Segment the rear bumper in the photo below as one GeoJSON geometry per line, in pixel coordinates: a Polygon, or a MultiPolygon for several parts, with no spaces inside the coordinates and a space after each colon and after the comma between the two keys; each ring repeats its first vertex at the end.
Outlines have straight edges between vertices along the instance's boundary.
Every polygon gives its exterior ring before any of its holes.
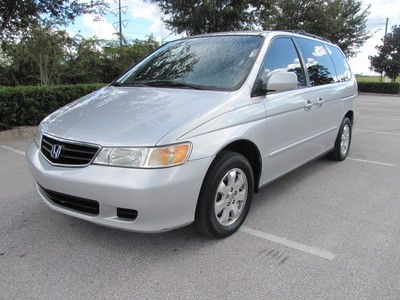
{"type": "Polygon", "coordinates": [[[38,185],[49,190],[72,196],[94,200],[99,202],[99,215],[91,215],[59,205],[49,199],[42,189],[38,187],[39,195],[50,208],[65,214],[106,226],[132,231],[143,232],[162,232],[189,224],[193,221],[198,197],[204,177],[213,158],[209,157],[188,162],[180,166],[161,169],[136,169],[91,165],[80,168],[68,168],[51,165],[43,156],[36,145],[33,143],[27,148],[26,155],[31,173],[38,185]],[[117,216],[117,208],[133,209],[138,211],[138,217],[132,222],[117,216]]]}

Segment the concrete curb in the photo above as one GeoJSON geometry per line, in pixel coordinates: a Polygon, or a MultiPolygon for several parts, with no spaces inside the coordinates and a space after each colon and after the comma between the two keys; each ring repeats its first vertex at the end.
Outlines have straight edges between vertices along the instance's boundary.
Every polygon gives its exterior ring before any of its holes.
{"type": "MultiPolygon", "coordinates": [[[[23,139],[32,138],[33,138],[36,132],[36,130],[37,126],[21,126],[8,130],[0,131],[0,143],[5,142],[23,139]]],[[[400,95],[393,94],[371,93],[363,92],[359,92],[359,95],[378,96],[380,96],[399,97],[400,95]]]]}
{"type": "Polygon", "coordinates": [[[0,131],[0,142],[4,142],[18,140],[22,139],[33,138],[36,132],[36,126],[20,126],[22,127],[17,127],[10,130],[0,131]]]}
{"type": "Polygon", "coordinates": [[[381,96],[396,97],[400,97],[400,94],[394,94],[378,93],[364,92],[360,92],[357,94],[361,95],[374,96],[381,96]]]}

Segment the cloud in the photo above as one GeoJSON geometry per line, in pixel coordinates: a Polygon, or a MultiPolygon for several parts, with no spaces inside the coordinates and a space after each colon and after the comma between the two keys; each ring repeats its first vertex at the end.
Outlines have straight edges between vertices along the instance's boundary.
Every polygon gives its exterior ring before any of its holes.
{"type": "Polygon", "coordinates": [[[388,28],[389,32],[392,26],[396,24],[400,24],[400,11],[395,8],[400,7],[400,0],[364,0],[364,5],[371,5],[367,25],[373,36],[360,48],[360,52],[355,57],[350,59],[349,62],[354,73],[360,73],[370,75],[375,75],[376,73],[370,70],[370,62],[368,58],[369,55],[374,55],[377,53],[376,46],[382,43],[381,40],[384,35],[384,30],[386,18],[389,18],[389,24],[388,28]]]}
{"type": "Polygon", "coordinates": [[[358,74],[373,75],[377,74],[369,69],[370,65],[369,56],[377,54],[376,46],[382,43],[381,39],[384,35],[384,30],[379,30],[370,38],[360,50],[360,52],[354,57],[349,59],[349,63],[354,73],[358,74]]]}
{"type": "Polygon", "coordinates": [[[382,24],[383,26],[386,18],[392,19],[396,19],[398,20],[400,16],[399,11],[400,10],[396,9],[400,5],[400,1],[398,0],[364,0],[365,5],[371,5],[369,19],[372,20],[377,20],[381,19],[382,20],[382,24]]]}
{"type": "Polygon", "coordinates": [[[107,21],[104,17],[102,17],[97,20],[95,20],[94,16],[90,15],[84,15],[82,21],[83,26],[85,30],[85,35],[88,36],[96,36],[103,39],[110,39],[115,38],[114,34],[116,31],[112,24],[107,21]]]}
{"type": "Polygon", "coordinates": [[[129,1],[125,1],[125,2],[130,8],[131,13],[134,18],[140,18],[149,20],[154,21],[156,21],[162,18],[162,14],[158,7],[154,4],[140,0],[127,0],[129,1]]]}
{"type": "MultiPolygon", "coordinates": [[[[387,17],[389,18],[389,29],[396,24],[400,24],[400,10],[396,9],[400,6],[400,0],[363,0],[364,6],[371,5],[370,12],[367,23],[368,29],[373,35],[365,44],[357,55],[349,61],[352,68],[355,73],[374,74],[369,68],[370,64],[368,56],[376,54],[376,45],[380,44],[384,33],[385,22],[387,17]]],[[[162,19],[165,17],[157,5],[147,0],[121,0],[123,7],[129,7],[125,15],[133,29],[140,23],[146,23],[145,29],[140,31],[140,36],[153,34],[156,39],[161,41],[179,38],[180,36],[167,29],[162,19]]],[[[101,38],[110,39],[117,37],[113,34],[115,30],[112,24],[113,19],[115,22],[115,16],[110,15],[105,18],[101,18],[100,21],[94,21],[94,17],[89,15],[82,16],[82,21],[80,31],[86,36],[96,35],[101,38]]],[[[106,0],[112,10],[117,7],[118,0],[106,0]]],[[[76,32],[76,27],[71,30],[76,32]]],[[[134,31],[130,34],[138,33],[134,31]]],[[[128,38],[133,37],[128,34],[128,38]]]]}
{"type": "MultiPolygon", "coordinates": [[[[137,38],[143,39],[147,36],[151,34],[159,41],[165,41],[182,37],[167,29],[163,21],[163,14],[157,5],[152,3],[147,0],[121,0],[123,11],[123,20],[126,20],[129,25],[123,28],[124,33],[128,39],[137,38]]],[[[103,17],[96,19],[94,15],[83,15],[78,18],[75,23],[68,27],[68,32],[72,35],[79,33],[87,37],[96,35],[95,36],[106,39],[114,39],[118,37],[115,34],[117,30],[113,25],[118,19],[118,0],[105,0],[105,2],[109,4],[109,12],[103,17]]]]}
{"type": "Polygon", "coordinates": [[[163,14],[157,5],[143,0],[125,0],[123,4],[129,7],[128,13],[130,13],[133,18],[138,19],[142,19],[147,20],[151,22],[149,29],[150,33],[154,35],[157,40],[163,40],[180,37],[178,35],[174,34],[171,30],[167,29],[163,21],[162,20],[164,16],[163,14]]]}

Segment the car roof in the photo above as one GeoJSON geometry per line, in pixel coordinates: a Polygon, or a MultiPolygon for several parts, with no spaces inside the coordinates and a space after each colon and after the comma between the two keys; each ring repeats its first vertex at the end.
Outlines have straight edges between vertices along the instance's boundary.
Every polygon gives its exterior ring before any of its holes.
{"type": "Polygon", "coordinates": [[[195,38],[213,36],[228,36],[242,35],[265,36],[273,36],[286,35],[300,37],[314,40],[326,43],[338,47],[327,39],[301,30],[296,30],[278,31],[272,30],[268,31],[260,30],[251,30],[249,31],[234,31],[224,32],[208,33],[199,35],[189,36],[185,38],[195,38]]]}

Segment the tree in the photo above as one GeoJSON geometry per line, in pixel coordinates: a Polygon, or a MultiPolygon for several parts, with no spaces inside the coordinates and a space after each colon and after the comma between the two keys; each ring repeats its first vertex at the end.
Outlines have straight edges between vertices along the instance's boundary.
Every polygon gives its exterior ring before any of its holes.
{"type": "Polygon", "coordinates": [[[102,51],[101,63],[102,65],[102,82],[110,82],[118,77],[122,72],[126,70],[135,63],[158,47],[159,46],[158,42],[154,40],[153,36],[149,36],[147,40],[139,40],[127,41],[121,48],[118,41],[107,41],[104,45],[102,51]]]}
{"type": "Polygon", "coordinates": [[[28,84],[32,84],[38,82],[38,76],[32,62],[26,57],[22,46],[17,44],[8,44],[6,48],[1,49],[2,54],[0,57],[0,85],[12,86],[17,85],[21,83],[28,84]]]}
{"type": "Polygon", "coordinates": [[[369,6],[363,8],[363,3],[359,0],[262,0],[255,1],[256,11],[258,15],[258,24],[265,30],[301,30],[324,37],[336,44],[338,44],[341,48],[348,56],[352,56],[356,53],[358,48],[362,46],[370,36],[368,32],[366,23],[369,12],[369,6]]]}
{"type": "Polygon", "coordinates": [[[103,66],[102,61],[104,40],[94,38],[88,38],[86,39],[79,35],[74,37],[73,50],[66,59],[66,62],[61,67],[59,80],[63,83],[94,83],[103,82],[103,74],[102,70],[103,66]]]}
{"type": "Polygon", "coordinates": [[[10,39],[16,36],[22,30],[32,26],[33,25],[41,24],[66,25],[80,15],[88,13],[99,14],[103,14],[108,7],[108,6],[104,0],[92,0],[88,1],[70,0],[0,0],[0,40],[10,39]]]}
{"type": "Polygon", "coordinates": [[[135,40],[131,41],[127,40],[121,47],[118,41],[110,41],[93,38],[85,39],[79,36],[75,38],[74,50],[62,67],[60,78],[60,82],[67,83],[87,83],[110,82],[120,75],[125,70],[130,66],[138,61],[159,46],[151,35],[145,40],[135,40]]]}
{"type": "Polygon", "coordinates": [[[366,24],[369,13],[369,6],[364,8],[361,0],[237,0],[149,0],[158,5],[166,16],[164,21],[169,28],[179,33],[185,32],[189,35],[211,32],[227,31],[249,29],[280,30],[301,30],[324,37],[339,45],[346,54],[350,56],[354,55],[359,47],[363,45],[369,37],[366,24]]]}
{"type": "Polygon", "coordinates": [[[151,2],[156,3],[167,17],[164,21],[169,28],[179,33],[186,33],[189,35],[193,35],[211,32],[215,32],[236,30],[251,29],[254,22],[253,14],[250,8],[251,1],[247,0],[206,0],[202,1],[194,0],[150,0],[151,2]]]}
{"type": "Polygon", "coordinates": [[[65,31],[58,30],[54,30],[49,27],[34,26],[34,27],[23,32],[21,37],[18,42],[3,44],[3,51],[9,62],[8,67],[8,71],[12,76],[14,84],[40,83],[43,84],[56,83],[59,75],[60,66],[67,56],[68,49],[70,49],[73,41],[65,31]]]}
{"type": "Polygon", "coordinates": [[[371,69],[379,73],[383,72],[395,83],[396,79],[400,74],[400,26],[392,26],[392,32],[387,34],[386,38],[383,39],[383,45],[377,46],[378,51],[378,55],[374,56],[369,56],[371,64],[371,69]]]}
{"type": "Polygon", "coordinates": [[[69,48],[73,41],[65,31],[57,30],[53,30],[49,27],[43,27],[35,26],[24,35],[19,43],[23,48],[25,56],[28,60],[31,60],[38,71],[40,84],[47,84],[56,82],[56,78],[58,75],[58,69],[61,62],[66,56],[67,49],[69,48]]]}
{"type": "Polygon", "coordinates": [[[73,83],[87,83],[110,82],[122,73],[126,69],[159,46],[152,36],[144,40],[128,41],[120,48],[118,41],[110,41],[94,38],[85,39],[81,36],[70,37],[65,31],[52,29],[48,27],[35,26],[34,28],[23,32],[19,41],[5,44],[0,50],[0,85],[38,84],[73,83]]]}

